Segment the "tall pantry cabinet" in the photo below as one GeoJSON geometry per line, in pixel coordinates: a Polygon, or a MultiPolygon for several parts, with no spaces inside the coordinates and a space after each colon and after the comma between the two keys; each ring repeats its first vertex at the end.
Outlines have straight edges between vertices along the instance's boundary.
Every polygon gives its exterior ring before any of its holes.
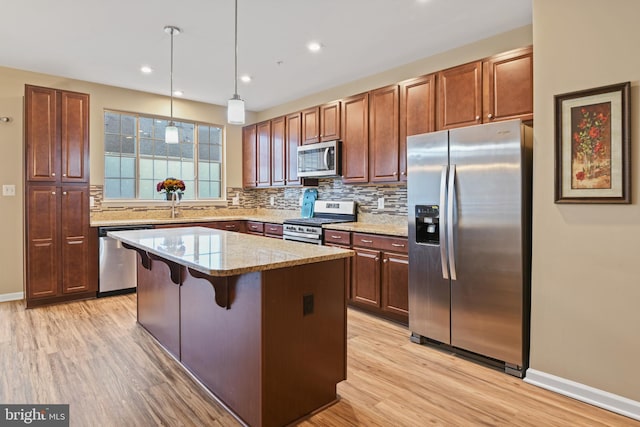
{"type": "Polygon", "coordinates": [[[27,307],[84,298],[95,297],[97,288],[97,261],[90,255],[97,253],[97,237],[90,234],[89,217],[89,95],[79,93],[25,85],[25,127],[26,195],[25,199],[26,231],[25,275],[27,307]]]}

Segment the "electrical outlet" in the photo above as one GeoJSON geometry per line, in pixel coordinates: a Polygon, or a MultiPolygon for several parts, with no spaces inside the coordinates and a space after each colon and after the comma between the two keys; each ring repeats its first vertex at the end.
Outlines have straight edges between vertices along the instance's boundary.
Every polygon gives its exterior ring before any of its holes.
{"type": "Polygon", "coordinates": [[[239,197],[237,196],[232,198],[232,205],[236,205],[235,206],[239,205],[239,197]]]}
{"type": "Polygon", "coordinates": [[[90,207],[94,207],[95,205],[95,198],[92,196],[91,195],[89,199],[90,205],[90,207]]]}
{"type": "Polygon", "coordinates": [[[16,194],[15,185],[3,185],[2,188],[2,195],[5,196],[15,196],[16,194]]]}
{"type": "Polygon", "coordinates": [[[314,295],[312,294],[306,294],[308,295],[303,295],[303,316],[305,316],[313,313],[314,309],[314,295]]]}
{"type": "Polygon", "coordinates": [[[275,198],[276,197],[272,196],[270,198],[270,205],[273,206],[275,205],[275,198]]]}
{"type": "Polygon", "coordinates": [[[384,197],[380,197],[379,199],[378,197],[377,206],[378,204],[377,208],[380,209],[384,209],[385,207],[385,201],[384,197]]]}
{"type": "Polygon", "coordinates": [[[303,196],[300,196],[299,199],[299,203],[298,203],[300,207],[303,205],[303,196]]]}

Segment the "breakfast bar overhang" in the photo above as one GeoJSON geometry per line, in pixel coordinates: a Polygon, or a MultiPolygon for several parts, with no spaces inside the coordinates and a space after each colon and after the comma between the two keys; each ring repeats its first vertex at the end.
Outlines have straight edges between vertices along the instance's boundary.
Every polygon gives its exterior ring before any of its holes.
{"type": "Polygon", "coordinates": [[[139,253],[137,300],[137,321],[177,360],[242,422],[252,426],[279,426],[288,424],[336,402],[336,383],[346,379],[346,264],[353,251],[338,248],[310,245],[200,227],[109,232],[109,235],[139,253]]]}

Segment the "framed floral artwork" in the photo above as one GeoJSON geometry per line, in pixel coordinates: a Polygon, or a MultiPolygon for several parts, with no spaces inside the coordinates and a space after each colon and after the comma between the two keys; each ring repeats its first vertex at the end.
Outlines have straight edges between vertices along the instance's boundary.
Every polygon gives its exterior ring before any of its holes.
{"type": "Polygon", "coordinates": [[[631,203],[630,136],[630,82],[613,85],[559,95],[555,95],[555,142],[556,146],[555,167],[555,203],[631,203]]]}

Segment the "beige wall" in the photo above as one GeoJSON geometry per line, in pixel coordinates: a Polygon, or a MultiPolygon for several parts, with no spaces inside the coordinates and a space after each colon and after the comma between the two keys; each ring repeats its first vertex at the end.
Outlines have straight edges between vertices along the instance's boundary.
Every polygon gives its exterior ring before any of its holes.
{"type": "Polygon", "coordinates": [[[534,138],[534,194],[531,367],[535,369],[629,398],[640,402],[640,376],[638,366],[640,359],[640,216],[638,174],[640,155],[638,124],[639,102],[640,58],[637,54],[640,38],[638,27],[640,4],[637,0],[612,0],[604,3],[599,0],[534,0],[534,107],[535,115],[534,138]],[[632,117],[632,205],[554,205],[554,95],[616,83],[631,81],[632,117]]]}
{"type": "MultiPolygon", "coordinates": [[[[0,145],[2,152],[0,159],[0,184],[16,184],[16,197],[4,197],[0,195],[0,218],[2,218],[2,237],[0,241],[0,298],[4,294],[23,292],[23,240],[24,192],[23,177],[24,173],[23,106],[24,85],[29,84],[81,92],[90,94],[90,124],[91,184],[99,185],[103,184],[103,109],[111,109],[168,116],[170,112],[169,98],[162,96],[103,85],[0,67],[0,116],[10,116],[13,120],[9,123],[0,123],[0,145]]],[[[223,125],[226,125],[226,107],[174,99],[174,117],[223,125]]],[[[226,126],[226,134],[227,186],[242,187],[241,169],[241,126],[226,126]]],[[[254,120],[255,113],[248,113],[247,120],[254,120]]]]}

